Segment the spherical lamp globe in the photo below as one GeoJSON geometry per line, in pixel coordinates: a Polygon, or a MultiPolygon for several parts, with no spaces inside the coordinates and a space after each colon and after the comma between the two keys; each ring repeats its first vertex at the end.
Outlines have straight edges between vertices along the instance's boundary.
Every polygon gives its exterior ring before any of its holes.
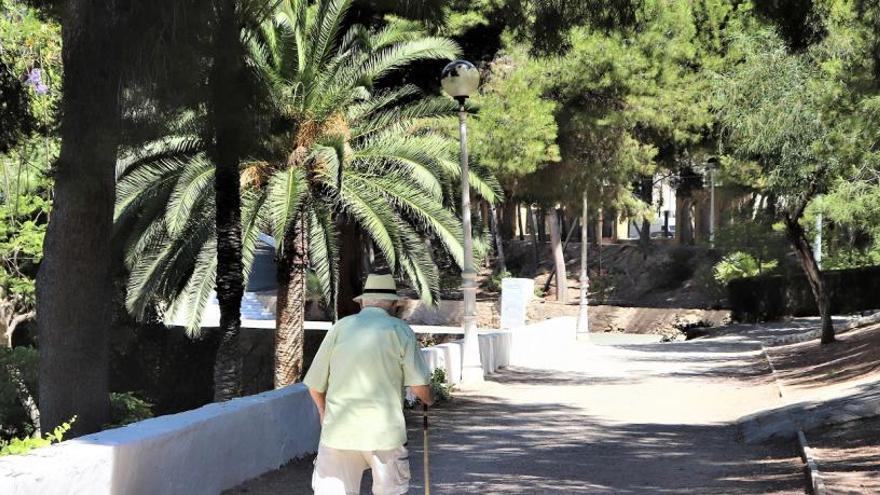
{"type": "Polygon", "coordinates": [[[441,76],[441,84],[443,89],[447,94],[460,101],[467,98],[477,91],[480,79],[478,70],[471,62],[464,60],[457,60],[448,64],[443,70],[441,76]]]}

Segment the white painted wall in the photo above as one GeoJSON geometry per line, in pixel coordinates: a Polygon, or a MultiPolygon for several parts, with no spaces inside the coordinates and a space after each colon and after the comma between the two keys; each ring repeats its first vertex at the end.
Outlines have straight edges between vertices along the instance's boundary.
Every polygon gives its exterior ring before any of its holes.
{"type": "MultiPolygon", "coordinates": [[[[210,404],[191,411],[159,417],[68,441],[24,455],[0,458],[0,494],[5,495],[123,495],[213,495],[272,470],[294,459],[316,452],[320,432],[317,412],[304,385],[296,385],[222,403],[210,404]]],[[[574,318],[560,318],[517,329],[479,334],[480,351],[485,373],[490,374],[506,366],[536,367],[552,362],[554,350],[576,340],[574,318]]],[[[450,383],[460,382],[462,345],[460,341],[421,349],[432,368],[445,368],[450,383]]]]}
{"type": "Polygon", "coordinates": [[[298,384],[292,386],[223,403],[210,404],[191,411],[154,418],[116,429],[108,430],[35,451],[27,455],[0,458],[0,494],[31,495],[105,494],[146,495],[213,495],[274,469],[294,458],[316,451],[319,433],[317,412],[304,385],[298,384]]]}

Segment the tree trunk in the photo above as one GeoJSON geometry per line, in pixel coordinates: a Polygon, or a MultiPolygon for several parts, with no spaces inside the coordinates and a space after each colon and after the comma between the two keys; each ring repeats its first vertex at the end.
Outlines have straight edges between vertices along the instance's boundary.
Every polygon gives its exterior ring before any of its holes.
{"type": "Polygon", "coordinates": [[[505,190],[505,200],[501,207],[500,213],[501,219],[500,234],[504,240],[508,240],[513,239],[517,214],[516,216],[517,205],[511,192],[505,190]]]}
{"type": "Polygon", "coordinates": [[[218,13],[218,27],[215,32],[214,63],[209,78],[211,92],[209,114],[214,143],[211,151],[216,170],[214,183],[216,203],[217,259],[217,285],[216,289],[220,312],[219,330],[221,337],[214,368],[214,401],[225,401],[241,395],[243,362],[239,339],[241,301],[244,293],[242,254],[239,165],[245,149],[244,137],[247,103],[239,85],[244,69],[240,52],[239,31],[233,3],[223,4],[218,13]]]}
{"type": "Polygon", "coordinates": [[[115,167],[120,135],[121,44],[118,39],[119,7],[113,0],[68,1],[62,28],[62,57],[65,73],[62,98],[61,149],[54,170],[54,205],[44,243],[43,258],[37,279],[37,318],[40,345],[39,396],[43,428],[49,431],[76,416],[69,437],[99,431],[109,420],[108,332],[112,322],[112,254],[111,242],[115,196],[115,167]]]}
{"type": "Polygon", "coordinates": [[[303,209],[294,221],[295,230],[288,233],[283,246],[283,250],[278,262],[278,289],[276,309],[276,323],[274,384],[277,389],[292,384],[301,379],[303,371],[303,357],[305,309],[307,301],[307,280],[309,240],[308,235],[308,223],[303,209]]]}
{"type": "Polygon", "coordinates": [[[490,227],[492,231],[492,235],[495,241],[496,251],[496,260],[498,273],[503,273],[507,271],[506,263],[503,244],[503,237],[499,229],[498,223],[497,221],[498,213],[494,204],[490,204],[490,227]]]}
{"type": "MultiPolygon", "coordinates": [[[[643,258],[646,259],[650,251],[651,245],[650,229],[651,223],[649,219],[642,219],[642,226],[640,231],[639,244],[643,254],[643,258]]],[[[646,176],[642,178],[640,186],[640,199],[650,207],[653,207],[653,198],[654,184],[652,176],[646,176]]]]}
{"type": "Polygon", "coordinates": [[[527,216],[531,219],[531,236],[533,247],[534,252],[535,270],[537,271],[540,265],[541,260],[540,257],[538,244],[539,244],[537,233],[538,231],[538,221],[537,223],[535,208],[530,205],[527,216]]]}
{"type": "Polygon", "coordinates": [[[514,203],[513,205],[516,210],[516,217],[517,225],[519,232],[519,240],[524,242],[524,237],[525,231],[522,216],[520,205],[519,203],[514,203]]]}
{"type": "Polygon", "coordinates": [[[353,299],[362,293],[362,278],[364,270],[363,240],[359,226],[344,215],[339,215],[337,222],[337,227],[339,231],[339,246],[340,250],[339,269],[340,276],[336,306],[336,318],[342,318],[357,313],[361,307],[353,299]]]}
{"type": "Polygon", "coordinates": [[[551,248],[554,260],[557,283],[556,284],[556,298],[558,302],[567,303],[567,276],[560,230],[558,213],[555,208],[547,210],[547,220],[550,226],[551,248]]]}
{"type": "Polygon", "coordinates": [[[538,240],[542,243],[547,242],[547,232],[546,232],[548,213],[546,208],[541,207],[537,209],[537,213],[534,217],[537,225],[538,240]]]}
{"type": "Polygon", "coordinates": [[[20,370],[10,362],[6,366],[6,370],[16,390],[16,394],[22,406],[25,410],[34,428],[33,435],[37,437],[42,436],[41,427],[41,422],[40,413],[35,400],[25,382],[20,370]]]}
{"type": "MultiPolygon", "coordinates": [[[[570,227],[562,245],[562,249],[563,253],[565,252],[574,232],[577,226],[577,222],[573,222],[570,227]]],[[[552,283],[557,272],[553,271],[548,277],[543,289],[545,293],[549,291],[550,286],[552,283]]]]}
{"type": "Polygon", "coordinates": [[[694,230],[691,225],[692,219],[691,209],[693,204],[693,197],[683,197],[677,200],[678,212],[676,216],[676,231],[675,235],[678,240],[678,244],[683,245],[692,245],[694,240],[694,230]]]}
{"type": "Polygon", "coordinates": [[[835,333],[831,316],[830,299],[826,285],[813,253],[805,231],[797,219],[785,214],[784,220],[787,235],[801,263],[805,274],[808,280],[821,316],[822,326],[821,342],[825,344],[835,342],[835,333]]]}

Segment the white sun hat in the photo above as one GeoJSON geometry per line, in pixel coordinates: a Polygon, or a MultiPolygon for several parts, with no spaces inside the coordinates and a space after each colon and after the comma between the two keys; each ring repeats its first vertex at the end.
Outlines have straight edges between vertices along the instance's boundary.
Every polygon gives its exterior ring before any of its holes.
{"type": "Polygon", "coordinates": [[[392,275],[388,274],[381,275],[375,274],[370,274],[365,283],[363,293],[359,296],[353,299],[358,302],[368,299],[379,300],[392,300],[394,301],[402,299],[397,295],[396,283],[392,275]]]}

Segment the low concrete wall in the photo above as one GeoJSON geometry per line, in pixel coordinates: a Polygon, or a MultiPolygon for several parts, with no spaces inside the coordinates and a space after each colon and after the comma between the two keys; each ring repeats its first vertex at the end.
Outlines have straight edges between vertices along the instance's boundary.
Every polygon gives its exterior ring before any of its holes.
{"type": "Polygon", "coordinates": [[[304,385],[298,384],[292,386],[226,402],[210,404],[191,411],[154,418],[116,429],[108,430],[69,441],[22,456],[12,456],[0,459],[0,494],[32,495],[103,494],[149,495],[198,494],[213,495],[274,469],[294,458],[316,451],[319,435],[317,412],[304,385]]]}
{"type": "MultiPolygon", "coordinates": [[[[317,412],[304,385],[299,384],[222,403],[210,404],[191,411],[159,417],[68,441],[24,455],[0,458],[0,494],[19,495],[115,494],[136,495],[212,495],[279,467],[289,461],[316,451],[320,433],[317,412]]],[[[478,335],[484,373],[491,374],[507,366],[538,367],[552,363],[554,349],[576,340],[574,318],[560,318],[516,329],[496,332],[484,331],[478,335]]],[[[443,368],[450,383],[460,383],[461,376],[462,340],[421,349],[432,369],[443,368]]]]}

